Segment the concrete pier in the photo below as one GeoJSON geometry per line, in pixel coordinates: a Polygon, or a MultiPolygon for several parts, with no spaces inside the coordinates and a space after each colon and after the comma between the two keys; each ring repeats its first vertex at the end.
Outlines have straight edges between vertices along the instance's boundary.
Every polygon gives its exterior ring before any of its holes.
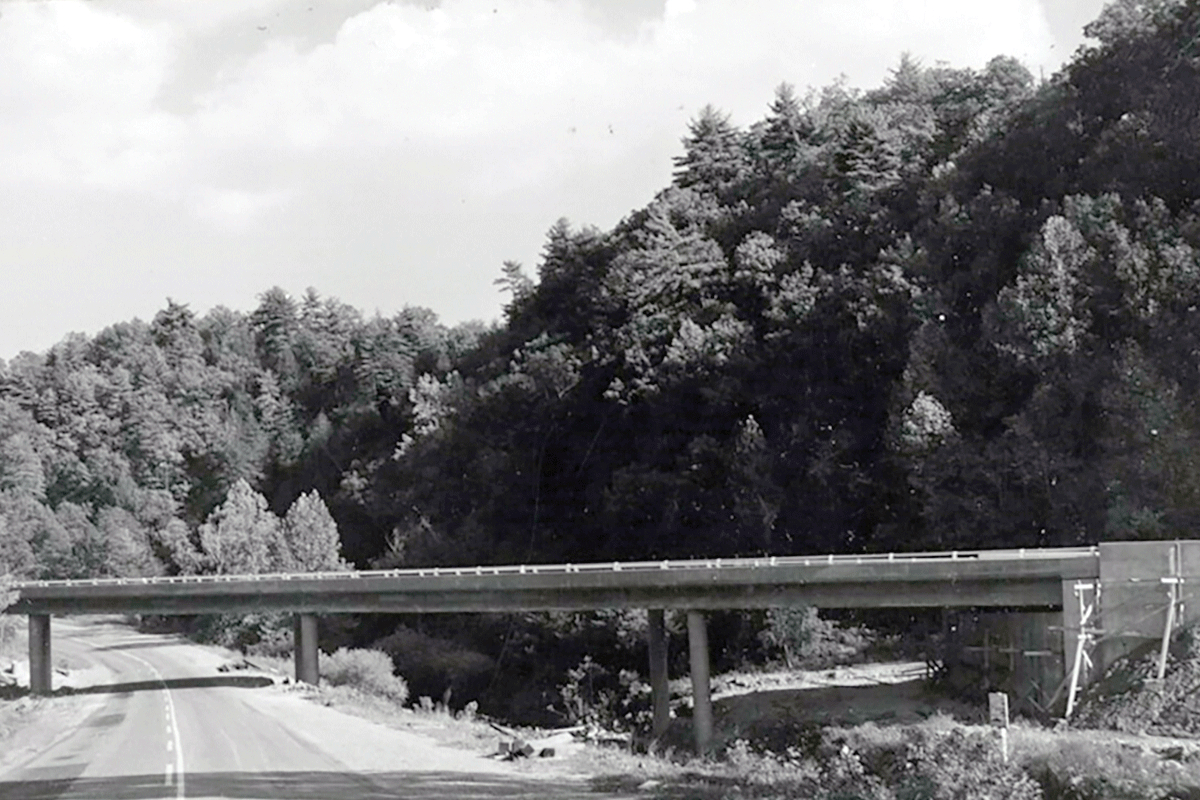
{"type": "Polygon", "coordinates": [[[708,753],[712,742],[713,722],[710,683],[710,673],[709,652],[705,618],[702,611],[691,610],[687,612],[690,659],[690,667],[694,706],[693,711],[694,734],[697,754],[704,755],[708,753]]]}
{"type": "Polygon", "coordinates": [[[319,659],[317,641],[317,616],[312,614],[296,614],[294,621],[294,666],[297,681],[315,685],[319,684],[319,659]]]}
{"type": "Polygon", "coordinates": [[[665,613],[663,609],[652,609],[648,611],[649,623],[648,639],[649,649],[649,670],[653,709],[652,737],[657,740],[666,732],[670,722],[669,690],[668,683],[668,652],[665,628],[665,613]]]}
{"type": "Polygon", "coordinates": [[[28,632],[30,683],[30,690],[32,695],[48,695],[53,691],[52,682],[53,673],[51,639],[51,617],[47,614],[31,614],[28,618],[28,632]]]}

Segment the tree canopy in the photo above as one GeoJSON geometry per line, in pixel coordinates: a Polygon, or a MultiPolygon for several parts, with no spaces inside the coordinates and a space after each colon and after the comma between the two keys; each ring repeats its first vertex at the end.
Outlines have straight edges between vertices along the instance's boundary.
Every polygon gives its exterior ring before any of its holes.
{"type": "Polygon", "coordinates": [[[1093,38],[1056,76],[1039,84],[1019,62],[1000,55],[980,70],[923,65],[905,55],[881,87],[861,92],[841,83],[804,93],[782,83],[760,121],[743,128],[709,105],[687,125],[671,184],[608,231],[555,222],[535,270],[506,261],[496,283],[510,295],[502,323],[446,326],[425,308],[372,318],[311,290],[301,299],[270,288],[249,315],[218,307],[201,316],[173,300],[148,324],[135,319],[0,364],[0,559],[17,574],[49,577],[288,569],[337,569],[344,565],[448,564],[1051,545],[1190,534],[1200,514],[1200,393],[1200,3],[1117,0],[1087,30],[1093,38]]]}

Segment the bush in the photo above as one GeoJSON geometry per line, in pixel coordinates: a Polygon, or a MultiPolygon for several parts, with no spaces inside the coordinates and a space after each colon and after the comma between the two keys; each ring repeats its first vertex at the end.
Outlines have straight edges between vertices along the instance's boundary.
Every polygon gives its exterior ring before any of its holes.
{"type": "Polygon", "coordinates": [[[1200,768],[1193,759],[1170,760],[1151,749],[1143,750],[1120,741],[1080,740],[1065,739],[1061,741],[1042,742],[1023,759],[1024,769],[1040,782],[1045,800],[1162,800],[1200,797],[1196,789],[1200,768]]]}
{"type": "Polygon", "coordinates": [[[283,640],[290,642],[291,615],[279,612],[261,613],[217,614],[196,616],[184,625],[188,636],[202,643],[212,644],[246,653],[269,655],[285,655],[291,648],[280,650],[283,640]],[[266,651],[258,648],[263,642],[269,642],[266,651]]]}
{"type": "Polygon", "coordinates": [[[916,729],[843,733],[829,733],[807,747],[790,747],[781,753],[754,753],[745,741],[735,742],[726,753],[727,762],[736,770],[738,780],[759,787],[769,787],[772,795],[756,789],[751,796],[770,796],[809,797],[821,800],[990,800],[1042,800],[1041,787],[1017,765],[1002,761],[995,741],[988,734],[967,732],[958,727],[945,732],[916,729]]]}
{"type": "Polygon", "coordinates": [[[567,722],[574,724],[590,724],[613,730],[647,732],[652,724],[651,687],[641,681],[636,671],[620,670],[615,674],[587,656],[576,668],[568,670],[566,682],[560,686],[559,693],[567,722]]]}
{"type": "Polygon", "coordinates": [[[265,626],[259,630],[259,637],[258,641],[247,646],[245,651],[248,656],[263,656],[273,658],[285,658],[291,656],[294,651],[294,633],[291,626],[281,627],[265,626]]]}
{"type": "Polygon", "coordinates": [[[400,625],[393,633],[375,642],[371,647],[389,655],[397,671],[404,675],[412,693],[418,696],[445,697],[449,691],[451,697],[473,701],[485,691],[495,668],[495,662],[488,656],[444,639],[435,638],[400,625]]]}
{"type": "Polygon", "coordinates": [[[891,761],[896,772],[896,800],[955,800],[960,797],[975,800],[1040,800],[1042,793],[1039,784],[1015,764],[1004,762],[999,754],[996,740],[990,734],[970,733],[958,729],[945,733],[916,730],[906,738],[902,762],[898,759],[891,761]]]}
{"type": "Polygon", "coordinates": [[[340,648],[333,653],[324,657],[321,666],[322,678],[331,685],[353,687],[363,692],[384,697],[401,704],[407,701],[410,691],[403,678],[394,674],[394,666],[391,658],[386,653],[376,650],[340,648]]]}
{"type": "Polygon", "coordinates": [[[876,638],[870,630],[862,627],[842,627],[835,621],[822,619],[815,607],[784,607],[769,609],[766,616],[766,629],[762,631],[761,638],[768,645],[782,651],[788,668],[804,667],[821,668],[834,664],[858,660],[873,644],[876,638]]]}

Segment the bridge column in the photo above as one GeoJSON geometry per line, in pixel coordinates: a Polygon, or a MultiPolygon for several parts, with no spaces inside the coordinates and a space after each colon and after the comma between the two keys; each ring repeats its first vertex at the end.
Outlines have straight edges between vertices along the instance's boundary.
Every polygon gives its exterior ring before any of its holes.
{"type": "Polygon", "coordinates": [[[28,635],[30,682],[30,692],[34,695],[46,695],[52,693],[51,617],[47,614],[33,614],[28,616],[28,635]]]}
{"type": "Polygon", "coordinates": [[[294,663],[296,680],[316,686],[319,682],[319,660],[317,642],[317,619],[315,614],[296,614],[294,620],[294,663]]]}
{"type": "Polygon", "coordinates": [[[668,653],[665,628],[665,615],[663,609],[651,609],[648,613],[649,628],[648,633],[649,655],[649,669],[653,709],[652,738],[658,740],[669,727],[670,717],[668,677],[668,653]]]}
{"type": "Polygon", "coordinates": [[[693,713],[694,732],[697,753],[702,756],[708,753],[712,738],[713,727],[710,680],[709,652],[705,618],[702,611],[689,610],[687,616],[690,657],[690,667],[694,706],[693,713]]]}

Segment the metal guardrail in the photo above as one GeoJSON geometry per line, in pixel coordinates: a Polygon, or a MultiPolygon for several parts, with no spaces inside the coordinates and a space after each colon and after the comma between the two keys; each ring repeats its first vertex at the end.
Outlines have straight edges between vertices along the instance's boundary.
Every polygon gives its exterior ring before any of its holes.
{"type": "Polygon", "coordinates": [[[881,563],[950,563],[959,561],[1033,560],[1099,558],[1099,547],[1084,547],[871,554],[832,554],[813,556],[765,556],[761,557],[563,564],[501,565],[465,567],[435,567],[382,570],[304,573],[230,574],[158,577],[53,580],[17,582],[14,588],[33,587],[64,587],[193,584],[293,580],[333,580],[342,581],[375,578],[450,578],[476,575],[600,573],[813,567],[831,567],[881,563]]]}

